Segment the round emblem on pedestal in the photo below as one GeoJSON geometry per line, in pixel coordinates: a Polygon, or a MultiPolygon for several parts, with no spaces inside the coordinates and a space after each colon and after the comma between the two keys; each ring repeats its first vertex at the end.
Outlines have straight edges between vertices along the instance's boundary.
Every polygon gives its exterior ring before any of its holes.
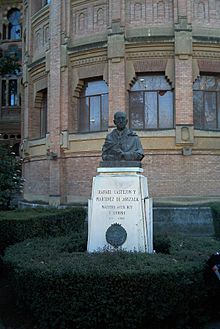
{"type": "Polygon", "coordinates": [[[113,224],[107,229],[106,234],[106,239],[109,244],[116,248],[121,247],[119,246],[123,245],[126,240],[127,236],[127,232],[126,231],[120,224],[116,223],[114,224],[113,224]]]}

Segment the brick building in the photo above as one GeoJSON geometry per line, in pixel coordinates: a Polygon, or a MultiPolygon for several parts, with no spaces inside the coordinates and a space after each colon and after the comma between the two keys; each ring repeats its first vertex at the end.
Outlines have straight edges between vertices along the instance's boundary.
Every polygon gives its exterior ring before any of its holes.
{"type": "Polygon", "coordinates": [[[24,199],[30,201],[42,201],[52,204],[85,202],[91,193],[92,179],[100,162],[101,148],[106,134],[113,126],[113,114],[119,109],[127,113],[130,127],[138,133],[145,151],[145,157],[143,161],[144,174],[148,176],[149,192],[152,197],[205,197],[214,198],[220,195],[220,0],[214,0],[56,0],[46,1],[40,0],[23,0],[24,9],[23,32],[24,37],[23,94],[24,105],[22,139],[22,151],[24,159],[24,176],[26,180],[24,194],[24,199]]]}
{"type": "Polygon", "coordinates": [[[21,94],[22,90],[21,85],[21,71],[19,67],[13,71],[13,70],[7,66],[12,63],[12,60],[18,64],[22,62],[22,8],[23,6],[22,1],[16,1],[10,0],[6,1],[2,0],[0,4],[0,59],[1,63],[0,68],[0,143],[11,145],[16,153],[19,154],[19,145],[21,138],[21,94]]]}

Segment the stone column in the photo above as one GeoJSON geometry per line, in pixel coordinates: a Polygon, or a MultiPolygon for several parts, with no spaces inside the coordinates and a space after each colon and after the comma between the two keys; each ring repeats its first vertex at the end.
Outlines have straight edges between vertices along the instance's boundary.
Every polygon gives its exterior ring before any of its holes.
{"type": "Polygon", "coordinates": [[[60,157],[61,153],[60,144],[61,120],[61,0],[52,0],[50,8],[50,41],[51,39],[50,46],[49,76],[48,109],[48,125],[49,139],[48,158],[50,163],[49,166],[49,204],[54,206],[58,206],[61,202],[61,161],[60,157]]]}
{"type": "Polygon", "coordinates": [[[111,27],[109,30],[108,41],[108,71],[109,93],[109,124],[111,128],[113,125],[113,121],[114,113],[119,110],[121,111],[125,111],[125,103],[126,105],[125,96],[126,85],[125,82],[125,55],[124,32],[124,28],[122,27],[121,16],[121,8],[122,2],[118,0],[110,0],[111,23],[110,21],[111,27]]]}
{"type": "Polygon", "coordinates": [[[179,17],[179,23],[175,25],[175,99],[176,121],[176,144],[193,144],[193,103],[192,80],[193,75],[192,54],[192,29],[191,24],[187,24],[187,17],[179,17]]]}

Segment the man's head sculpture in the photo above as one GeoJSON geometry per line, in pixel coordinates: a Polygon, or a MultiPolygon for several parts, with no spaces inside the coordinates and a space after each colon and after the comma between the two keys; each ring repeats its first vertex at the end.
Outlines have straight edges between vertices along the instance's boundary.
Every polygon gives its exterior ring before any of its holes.
{"type": "Polygon", "coordinates": [[[127,118],[126,113],[124,112],[116,112],[114,115],[114,121],[113,121],[119,131],[121,131],[125,129],[128,121],[127,118]]]}

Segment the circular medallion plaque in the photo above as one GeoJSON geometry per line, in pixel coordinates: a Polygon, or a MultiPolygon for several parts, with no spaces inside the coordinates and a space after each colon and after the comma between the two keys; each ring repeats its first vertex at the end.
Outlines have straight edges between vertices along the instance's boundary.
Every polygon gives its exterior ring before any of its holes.
{"type": "Polygon", "coordinates": [[[107,229],[106,234],[106,239],[109,244],[116,248],[121,247],[119,246],[123,245],[126,240],[127,236],[127,232],[126,231],[120,224],[116,223],[114,224],[113,224],[107,229]]]}

